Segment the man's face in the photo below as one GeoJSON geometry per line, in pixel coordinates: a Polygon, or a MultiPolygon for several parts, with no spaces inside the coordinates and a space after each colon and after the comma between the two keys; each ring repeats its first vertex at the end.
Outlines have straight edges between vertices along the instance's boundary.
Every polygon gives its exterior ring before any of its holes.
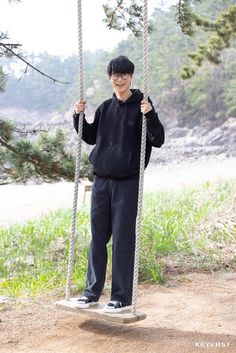
{"type": "Polygon", "coordinates": [[[132,75],[128,73],[112,73],[111,77],[110,75],[110,80],[114,91],[120,94],[124,93],[130,90],[131,81],[132,79],[132,75]]]}

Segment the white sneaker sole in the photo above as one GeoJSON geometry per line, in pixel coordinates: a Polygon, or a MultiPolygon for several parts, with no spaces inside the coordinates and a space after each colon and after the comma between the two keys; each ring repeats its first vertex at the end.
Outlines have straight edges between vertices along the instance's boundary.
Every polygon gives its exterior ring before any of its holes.
{"type": "Polygon", "coordinates": [[[77,308],[84,309],[89,308],[91,306],[97,305],[98,303],[99,302],[95,302],[85,303],[87,304],[83,303],[78,303],[76,298],[71,299],[69,300],[73,302],[73,306],[77,308]]]}
{"type": "Polygon", "coordinates": [[[129,311],[131,308],[131,306],[125,306],[125,307],[114,309],[116,308],[108,308],[104,307],[102,311],[106,313],[109,313],[114,314],[126,311],[129,311]]]}

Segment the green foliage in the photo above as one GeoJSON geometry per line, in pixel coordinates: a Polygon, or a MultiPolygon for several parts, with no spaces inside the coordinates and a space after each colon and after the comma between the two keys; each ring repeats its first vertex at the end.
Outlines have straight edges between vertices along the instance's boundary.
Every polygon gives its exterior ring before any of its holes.
{"type": "MultiPolygon", "coordinates": [[[[4,70],[9,72],[6,86],[5,93],[0,96],[0,103],[3,108],[7,106],[8,102],[14,97],[14,106],[23,109],[43,111],[50,111],[59,110],[61,103],[61,97],[67,93],[68,85],[59,84],[47,79],[32,69],[28,69],[26,73],[21,77],[22,75],[18,73],[17,76],[11,67],[12,63],[16,65],[16,59],[12,58],[4,61],[4,70]]],[[[70,81],[70,77],[66,77],[65,68],[64,64],[61,58],[44,53],[38,56],[30,55],[28,59],[32,64],[37,66],[41,71],[47,72],[52,76],[57,77],[60,81],[66,80],[70,81]]],[[[21,66],[23,73],[25,69],[25,65],[21,66]]],[[[70,74],[73,74],[72,69],[70,74]]],[[[19,62],[18,67],[19,69],[19,62]]]]}
{"type": "Polygon", "coordinates": [[[210,122],[223,121],[230,117],[235,117],[236,95],[235,87],[236,87],[235,79],[236,71],[235,58],[236,53],[235,49],[231,49],[229,56],[226,55],[223,62],[220,66],[213,67],[210,65],[204,65],[204,72],[199,72],[183,86],[182,96],[178,97],[180,105],[184,98],[185,104],[185,108],[182,112],[182,123],[184,124],[189,120],[194,119],[196,124],[209,124],[210,122]]]}
{"type": "Polygon", "coordinates": [[[236,117],[236,80],[235,78],[231,78],[231,79],[226,82],[225,81],[224,89],[223,98],[224,96],[225,104],[227,109],[226,114],[229,117],[236,117]]]}
{"type": "Polygon", "coordinates": [[[200,1],[201,5],[194,7],[190,7],[190,1],[184,0],[179,2],[178,7],[178,23],[180,23],[181,28],[184,33],[190,36],[197,35],[197,31],[196,28],[201,28],[204,32],[214,33],[204,40],[204,44],[200,43],[194,53],[189,53],[188,55],[192,60],[192,64],[182,69],[182,78],[187,79],[191,78],[202,64],[205,59],[214,64],[219,64],[221,61],[221,56],[222,50],[231,46],[232,42],[236,37],[236,6],[235,1],[226,1],[218,0],[217,3],[210,1],[212,6],[207,5],[208,11],[203,11],[206,10],[204,1],[200,1]],[[217,9],[219,11],[215,19],[206,18],[206,12],[209,17],[212,13],[212,9],[217,9]],[[200,10],[200,15],[196,13],[200,10]]]}
{"type": "Polygon", "coordinates": [[[113,28],[114,29],[123,31],[127,29],[131,30],[136,37],[140,37],[142,35],[142,31],[143,23],[142,25],[143,18],[142,14],[143,10],[142,1],[138,0],[139,1],[129,0],[114,0],[112,5],[108,4],[103,5],[104,12],[106,17],[105,17],[104,21],[109,29],[113,28]]]}
{"type": "Polygon", "coordinates": [[[89,155],[87,153],[83,153],[81,157],[81,163],[80,174],[80,178],[86,178],[93,183],[94,177],[92,170],[92,166],[89,160],[89,155]]]}
{"type": "MultiPolygon", "coordinates": [[[[193,26],[193,22],[195,17],[191,7],[191,1],[187,0],[179,0],[176,6],[177,10],[176,15],[176,21],[180,26],[183,33],[188,35],[192,37],[195,32],[193,26]]],[[[199,2],[202,0],[195,0],[199,2]]]]}
{"type": "MultiPolygon", "coordinates": [[[[63,59],[58,56],[49,55],[46,52],[38,55],[32,54],[27,57],[27,60],[44,72],[46,72],[51,76],[56,77],[62,81],[70,81],[71,85],[64,85],[45,79],[46,78],[30,68],[24,75],[25,65],[21,65],[13,58],[3,60],[4,71],[8,72],[8,79],[6,85],[5,92],[0,95],[0,104],[2,108],[12,106],[12,97],[14,97],[14,107],[21,109],[34,110],[44,112],[49,112],[67,109],[68,105],[72,105],[79,95],[78,80],[78,59],[76,55],[63,59]],[[20,70],[23,74],[16,72],[20,70]],[[17,71],[13,69],[17,66],[17,71]]],[[[89,52],[84,52],[84,80],[89,87],[93,83],[93,77],[89,74],[96,66],[96,62],[104,52],[98,51],[93,55],[89,52]]]]}
{"type": "MultiPolygon", "coordinates": [[[[223,51],[220,60],[222,61],[220,65],[210,65],[204,58],[205,54],[195,51],[196,46],[200,48],[208,39],[209,33],[204,31],[201,26],[193,37],[186,36],[181,31],[175,20],[176,9],[172,7],[167,12],[157,8],[152,15],[153,30],[150,34],[149,45],[149,94],[158,110],[169,118],[177,119],[180,124],[186,124],[192,127],[199,123],[208,124],[218,124],[224,121],[227,117],[235,115],[234,82],[233,80],[236,74],[236,51],[235,40],[231,44],[231,48],[223,51]],[[182,82],[180,78],[180,72],[183,78],[193,78],[182,82]],[[196,66],[191,65],[192,58],[196,61],[196,66]],[[200,64],[202,66],[201,70],[197,70],[200,64]],[[190,53],[188,57],[185,53],[190,53]]],[[[45,53],[38,56],[28,57],[42,69],[59,78],[73,83],[69,86],[54,84],[34,74],[30,69],[18,83],[9,63],[3,63],[9,73],[9,77],[6,92],[0,95],[0,107],[12,107],[12,98],[14,94],[14,104],[16,108],[25,108],[32,110],[50,111],[55,110],[66,110],[73,105],[79,95],[78,88],[78,61],[76,56],[69,57],[63,61],[57,57],[45,53]]],[[[88,52],[84,53],[84,75],[85,97],[88,107],[87,115],[92,113],[94,108],[112,95],[112,89],[106,73],[106,66],[110,59],[118,55],[128,55],[134,62],[136,67],[133,86],[142,89],[143,81],[142,64],[143,66],[142,40],[130,35],[127,40],[123,40],[112,52],[106,52],[102,50],[92,53],[88,52]]],[[[213,2],[202,1],[198,3],[194,2],[192,7],[202,20],[206,13],[211,22],[215,22],[218,14],[228,9],[232,1],[217,0],[213,2]]]]}
{"type": "MultiPolygon", "coordinates": [[[[1,119],[0,122],[0,169],[1,179],[3,183],[13,181],[17,181],[26,182],[28,179],[41,177],[44,181],[50,181],[63,179],[68,180],[73,180],[74,170],[74,158],[70,152],[66,151],[65,142],[65,137],[61,130],[57,130],[54,135],[50,135],[44,132],[40,133],[38,140],[34,141],[31,141],[22,136],[22,131],[16,129],[13,124],[1,119]]],[[[27,132],[25,134],[27,137],[27,132]]]]}
{"type": "MultiPolygon", "coordinates": [[[[195,73],[198,67],[201,66],[203,60],[207,60],[218,65],[220,62],[220,55],[223,49],[229,47],[236,34],[236,8],[235,1],[226,1],[218,0],[216,5],[216,1],[190,0],[178,0],[176,7],[176,21],[180,26],[183,33],[191,37],[196,34],[199,29],[200,28],[207,32],[215,32],[206,42],[197,48],[196,53],[188,55],[191,57],[193,63],[193,67],[184,67],[182,71],[182,78],[185,79],[192,77],[195,73]],[[213,21],[210,19],[197,13],[198,9],[198,4],[200,9],[200,10],[207,7],[209,11],[201,12],[212,14],[211,7],[216,8],[219,12],[217,13],[218,17],[213,21]]],[[[127,28],[131,30],[136,37],[140,37],[142,33],[143,19],[142,15],[143,11],[142,2],[133,0],[114,0],[111,6],[110,4],[103,5],[104,11],[106,17],[104,21],[110,30],[111,28],[124,31],[127,28]]]]}
{"type": "Polygon", "coordinates": [[[112,95],[112,90],[111,85],[106,73],[107,65],[111,58],[110,54],[107,52],[101,52],[101,56],[97,59],[96,63],[96,67],[95,67],[89,72],[90,80],[90,89],[91,93],[87,94],[87,99],[88,97],[89,102],[92,106],[96,107],[101,104],[102,100],[103,101],[112,95]]]}
{"type": "MultiPolygon", "coordinates": [[[[58,181],[63,179],[69,181],[74,181],[75,159],[71,152],[66,146],[66,136],[61,130],[57,129],[53,135],[45,131],[41,131],[37,139],[33,138],[29,139],[24,138],[37,134],[35,130],[31,131],[19,130],[10,122],[0,119],[0,183],[19,182],[25,182],[30,179],[43,180],[47,182],[58,181]]],[[[81,163],[81,177],[92,179],[92,173],[90,164],[88,160],[88,156],[84,154],[81,163]]]]}
{"type": "MultiPolygon", "coordinates": [[[[215,116],[217,112],[221,111],[224,104],[222,97],[223,93],[223,84],[220,80],[215,87],[215,80],[213,71],[210,66],[204,75],[200,72],[196,74],[194,78],[186,83],[183,88],[183,93],[186,106],[186,110],[182,112],[182,123],[188,125],[188,120],[190,124],[196,125],[198,124],[203,125],[208,122],[217,120],[215,116]]],[[[180,98],[179,104],[181,104],[182,98],[178,97],[180,98]]]]}
{"type": "MultiPolygon", "coordinates": [[[[230,95],[234,96],[234,91],[232,86],[227,90],[228,83],[236,75],[235,58],[235,42],[232,43],[232,48],[229,52],[229,59],[227,59],[227,53],[224,53],[224,59],[222,63],[216,66],[211,65],[206,62],[202,63],[201,57],[195,57],[202,65],[202,70],[198,72],[196,68],[189,65],[189,61],[186,56],[186,52],[190,52],[195,53],[192,50],[206,38],[206,32],[192,38],[183,35],[174,21],[175,14],[175,10],[173,7],[168,11],[156,10],[153,14],[152,20],[153,24],[158,23],[150,35],[149,48],[149,93],[157,107],[161,105],[164,110],[170,110],[167,114],[176,116],[180,124],[185,124],[191,127],[199,124],[217,124],[225,120],[229,115],[233,116],[235,104],[230,98],[226,103],[226,96],[230,95]],[[184,82],[184,83],[179,80],[182,67],[185,67],[183,71],[186,78],[192,77],[192,79],[184,82]]],[[[110,57],[114,57],[121,54],[127,55],[135,62],[136,67],[133,85],[142,89],[142,41],[141,41],[130,36],[126,41],[122,41],[111,54],[110,57]]],[[[103,70],[103,76],[99,72],[100,78],[100,87],[103,86],[105,70],[105,66],[103,70]]],[[[104,96],[110,96],[110,87],[106,88],[105,84],[103,92],[104,96]]],[[[89,97],[93,104],[94,96],[89,97]]],[[[214,10],[216,4],[211,8],[214,10]]],[[[211,13],[209,7],[209,17],[211,13]]]]}

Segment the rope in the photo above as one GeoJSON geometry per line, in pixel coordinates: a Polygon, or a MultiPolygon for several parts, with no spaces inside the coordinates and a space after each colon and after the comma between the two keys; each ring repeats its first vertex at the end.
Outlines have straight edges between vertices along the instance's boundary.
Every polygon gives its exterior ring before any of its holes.
{"type": "MultiPolygon", "coordinates": [[[[146,143],[146,121],[143,113],[142,120],[142,133],[141,144],[140,161],[139,180],[138,199],[138,203],[136,223],[136,229],[135,252],[134,262],[133,283],[133,287],[132,300],[131,313],[136,314],[137,299],[138,279],[139,262],[140,254],[141,227],[142,215],[143,194],[144,176],[145,165],[146,143]]],[[[148,99],[148,0],[143,0],[144,4],[143,25],[143,63],[144,95],[144,99],[148,99]]]]}
{"type": "MultiPolygon", "coordinates": [[[[78,198],[79,176],[80,172],[81,156],[82,134],[83,118],[83,113],[80,113],[79,119],[78,130],[78,138],[76,156],[75,176],[74,187],[73,205],[72,214],[72,224],[70,244],[70,250],[69,257],[67,274],[66,291],[66,300],[69,300],[70,296],[70,287],[71,283],[73,266],[75,245],[76,235],[76,217],[78,198]]],[[[83,101],[83,53],[82,30],[82,8],[81,4],[82,0],[78,0],[77,4],[78,16],[78,42],[79,64],[79,93],[80,91],[79,99],[83,101]]]]}

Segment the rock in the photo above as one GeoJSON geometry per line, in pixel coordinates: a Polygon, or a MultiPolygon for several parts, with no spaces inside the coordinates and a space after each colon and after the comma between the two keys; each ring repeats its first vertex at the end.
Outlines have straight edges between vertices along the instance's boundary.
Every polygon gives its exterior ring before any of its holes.
{"type": "MultiPolygon", "coordinates": [[[[232,117],[228,118],[222,125],[212,128],[204,126],[195,126],[191,128],[185,126],[181,127],[177,125],[177,120],[172,118],[168,124],[165,123],[166,137],[164,145],[160,148],[152,148],[152,157],[150,163],[161,165],[169,163],[178,163],[184,160],[192,161],[205,156],[224,156],[232,157],[236,155],[236,118],[232,117]]],[[[46,130],[52,133],[58,128],[62,129],[66,134],[66,144],[70,150],[76,153],[77,140],[77,136],[74,130],[72,122],[73,106],[68,111],[62,112],[48,112],[44,113],[36,112],[32,112],[12,108],[4,111],[5,115],[11,117],[17,117],[17,121],[26,125],[28,129],[36,128],[46,130]]],[[[91,123],[94,117],[94,107],[88,106],[86,112],[86,119],[91,123]]],[[[82,152],[90,153],[93,147],[82,142],[82,152]]],[[[29,137],[30,139],[35,140],[38,135],[29,137]]]]}
{"type": "Polygon", "coordinates": [[[231,117],[229,118],[223,123],[222,127],[226,127],[227,129],[227,127],[236,129],[236,119],[235,117],[231,117]]]}
{"type": "Polygon", "coordinates": [[[229,149],[234,148],[235,150],[236,140],[236,118],[229,118],[228,120],[224,122],[221,126],[215,128],[209,132],[208,133],[205,137],[205,143],[208,145],[220,145],[224,146],[225,149],[226,145],[229,149]]]}
{"type": "Polygon", "coordinates": [[[189,128],[185,127],[181,128],[182,127],[174,127],[169,130],[168,135],[172,138],[178,138],[183,137],[189,134],[191,130],[189,128]]]}
{"type": "Polygon", "coordinates": [[[5,304],[11,301],[11,298],[3,296],[0,296],[0,304],[5,304]]]}

